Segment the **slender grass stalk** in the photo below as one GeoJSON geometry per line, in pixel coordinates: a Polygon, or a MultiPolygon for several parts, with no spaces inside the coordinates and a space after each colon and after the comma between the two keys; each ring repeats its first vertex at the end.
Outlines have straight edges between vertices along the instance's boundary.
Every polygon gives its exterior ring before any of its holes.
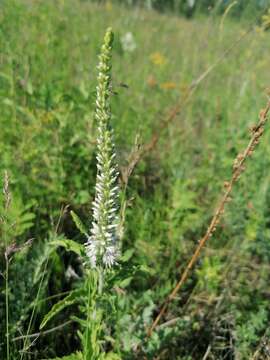
{"type": "MultiPolygon", "coordinates": [[[[30,331],[36,314],[36,309],[40,299],[39,300],[46,273],[50,258],[48,255],[44,264],[44,268],[41,277],[38,287],[36,296],[33,302],[33,307],[28,324],[26,334],[23,338],[23,346],[21,352],[20,360],[23,360],[25,352],[31,347],[31,343],[29,344],[30,335],[30,331]]],[[[63,209],[62,208],[55,228],[54,230],[56,235],[59,228],[59,226],[61,219],[65,212],[66,208],[63,209]]]]}
{"type": "MultiPolygon", "coordinates": [[[[9,325],[9,258],[8,241],[6,231],[4,231],[3,237],[4,235],[5,251],[5,301],[6,323],[6,354],[7,360],[11,359],[10,358],[10,346],[9,325]]],[[[8,174],[5,170],[4,177],[4,182],[3,191],[5,203],[5,217],[3,220],[3,226],[5,221],[7,221],[6,217],[8,212],[9,207],[10,205],[11,197],[9,189],[9,179],[8,174]]]]}
{"type": "Polygon", "coordinates": [[[35,333],[34,333],[27,335],[23,335],[16,337],[12,338],[11,342],[21,341],[22,340],[26,338],[31,339],[31,338],[35,340],[40,337],[61,330],[68,325],[72,324],[75,321],[73,320],[69,320],[59,325],[49,329],[48,330],[35,333]]]}
{"type": "Polygon", "coordinates": [[[224,23],[227,17],[227,16],[232,8],[236,5],[237,5],[238,2],[236,0],[232,2],[227,6],[227,7],[222,16],[221,19],[219,27],[219,33],[221,40],[222,38],[224,26],[224,23]]]}
{"type": "Polygon", "coordinates": [[[9,340],[10,342],[9,335],[9,284],[8,286],[9,280],[9,261],[7,257],[6,257],[5,261],[6,265],[5,270],[5,300],[6,318],[6,352],[7,360],[11,359],[10,358],[10,351],[9,340]]]}
{"type": "Polygon", "coordinates": [[[190,272],[197,260],[205,244],[213,234],[223,214],[226,203],[231,200],[230,196],[235,184],[244,170],[244,164],[246,161],[252,154],[259,142],[264,131],[264,127],[268,118],[268,114],[270,109],[270,101],[267,102],[266,108],[260,111],[258,124],[251,129],[252,133],[251,139],[243,152],[238,155],[234,161],[232,176],[230,181],[224,183],[226,190],[209,225],[205,234],[201,239],[181,277],[172,291],[163,304],[157,316],[148,331],[148,336],[150,336],[158,324],[161,318],[164,314],[170,303],[174,298],[185,282],[190,272]]]}
{"type": "Polygon", "coordinates": [[[33,344],[29,343],[29,339],[31,338],[30,332],[36,313],[36,309],[40,300],[40,296],[42,289],[46,273],[50,258],[48,255],[44,263],[44,267],[40,280],[37,291],[36,296],[33,302],[31,303],[33,304],[31,313],[27,328],[26,334],[22,336],[23,341],[23,345],[21,350],[20,351],[21,355],[19,360],[23,360],[24,356],[27,351],[32,345],[33,344]]]}
{"type": "Polygon", "coordinates": [[[35,313],[39,298],[42,289],[43,281],[44,281],[47,268],[49,260],[49,256],[46,260],[44,267],[44,268],[40,282],[38,288],[37,294],[35,299],[33,308],[31,313],[29,322],[28,323],[26,335],[23,339],[23,347],[21,351],[21,353],[20,360],[23,360],[25,352],[26,352],[29,347],[31,347],[31,343],[29,346],[28,344],[30,331],[34,320],[35,313]]]}

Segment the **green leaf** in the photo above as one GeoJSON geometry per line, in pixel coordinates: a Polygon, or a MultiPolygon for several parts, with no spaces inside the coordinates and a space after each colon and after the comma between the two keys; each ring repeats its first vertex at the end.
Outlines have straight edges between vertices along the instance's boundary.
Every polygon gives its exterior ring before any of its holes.
{"type": "Polygon", "coordinates": [[[29,95],[33,95],[33,86],[31,81],[30,80],[26,83],[25,90],[29,95]]]}
{"type": "Polygon", "coordinates": [[[124,251],[126,252],[122,255],[120,260],[123,262],[126,262],[130,260],[130,259],[133,255],[135,250],[134,249],[130,249],[126,251],[124,251]]]}
{"type": "Polygon", "coordinates": [[[83,354],[81,352],[77,352],[72,354],[59,358],[61,357],[58,357],[52,359],[48,359],[51,360],[83,360],[83,354]]]}
{"type": "Polygon", "coordinates": [[[71,316],[71,320],[73,320],[79,324],[83,327],[84,327],[86,328],[88,324],[86,320],[82,319],[78,318],[80,317],[75,316],[71,316]]]}
{"type": "Polygon", "coordinates": [[[77,302],[79,302],[83,291],[83,289],[77,289],[73,291],[68,295],[68,296],[61,300],[53,306],[51,310],[46,314],[40,326],[40,329],[44,328],[44,327],[48,322],[50,320],[54,317],[65,308],[72,305],[77,302]]]}
{"type": "Polygon", "coordinates": [[[79,231],[83,234],[87,236],[88,236],[87,230],[85,226],[82,222],[78,216],[75,212],[71,211],[70,213],[75,224],[79,231]]]}
{"type": "Polygon", "coordinates": [[[67,251],[71,251],[75,253],[80,256],[83,256],[84,252],[84,245],[80,244],[75,241],[68,239],[58,239],[50,242],[51,245],[55,246],[59,246],[64,247],[67,251]]]}
{"type": "Polygon", "coordinates": [[[155,273],[154,269],[149,267],[145,265],[140,265],[138,268],[139,271],[152,275],[155,273]]]}
{"type": "Polygon", "coordinates": [[[51,247],[50,246],[50,242],[46,243],[45,244],[40,251],[38,258],[37,258],[35,270],[34,272],[33,283],[36,284],[39,282],[44,275],[44,271],[46,271],[46,264],[48,260],[48,259],[52,257],[54,252],[55,252],[55,248],[51,247]]]}
{"type": "Polygon", "coordinates": [[[109,353],[105,355],[105,360],[121,360],[121,357],[119,355],[112,352],[109,352],[109,353]]]}
{"type": "Polygon", "coordinates": [[[130,283],[132,281],[133,277],[129,277],[125,279],[119,282],[118,281],[118,285],[120,288],[124,288],[127,287],[130,283]]]}

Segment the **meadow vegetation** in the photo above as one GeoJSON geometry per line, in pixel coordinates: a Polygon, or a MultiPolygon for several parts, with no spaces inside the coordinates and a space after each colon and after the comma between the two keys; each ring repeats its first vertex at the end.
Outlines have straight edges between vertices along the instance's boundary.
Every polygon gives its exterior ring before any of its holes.
{"type": "Polygon", "coordinates": [[[120,359],[236,359],[270,359],[269,299],[270,259],[270,125],[265,123],[265,132],[234,189],[218,226],[201,253],[198,261],[180,291],[173,299],[151,335],[147,334],[163,303],[178,281],[199,241],[203,236],[232,175],[234,158],[247,146],[261,109],[266,106],[270,83],[269,61],[270,41],[269,31],[270,17],[267,12],[239,21],[227,14],[199,14],[190,19],[107,1],[102,2],[71,0],[3,0],[0,5],[0,126],[0,172],[3,191],[0,198],[0,360],[58,359],[63,357],[67,360],[120,359]],[[119,166],[121,253],[119,264],[107,271],[101,292],[98,274],[85,266],[83,255],[85,239],[83,222],[88,231],[92,223],[92,205],[95,195],[98,123],[95,114],[98,58],[106,29],[113,28],[112,79],[110,92],[116,159],[119,166]]]}

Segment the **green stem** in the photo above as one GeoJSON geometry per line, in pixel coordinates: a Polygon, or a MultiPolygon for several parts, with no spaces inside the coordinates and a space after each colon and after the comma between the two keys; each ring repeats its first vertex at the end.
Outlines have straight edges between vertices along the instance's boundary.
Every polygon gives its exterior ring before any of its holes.
{"type": "Polygon", "coordinates": [[[89,328],[90,318],[91,300],[91,282],[90,273],[88,273],[87,283],[88,289],[88,294],[87,311],[87,320],[86,337],[86,350],[84,356],[84,360],[87,360],[89,351],[89,339],[90,335],[89,328]]]}
{"type": "Polygon", "coordinates": [[[98,294],[101,295],[103,291],[104,280],[104,276],[102,267],[99,267],[98,270],[98,294]]]}
{"type": "Polygon", "coordinates": [[[6,259],[6,266],[5,285],[5,296],[6,314],[6,346],[7,360],[11,359],[10,358],[10,354],[9,337],[9,288],[8,284],[9,280],[9,261],[7,257],[6,259]]]}
{"type": "Polygon", "coordinates": [[[25,351],[26,351],[28,340],[28,336],[29,336],[32,325],[34,319],[36,308],[39,298],[42,287],[46,272],[47,267],[49,260],[49,256],[48,256],[45,263],[44,268],[37,292],[36,298],[34,301],[34,305],[31,314],[27,329],[27,331],[25,339],[23,342],[23,348],[21,352],[21,355],[20,360],[23,360],[25,351]]]}

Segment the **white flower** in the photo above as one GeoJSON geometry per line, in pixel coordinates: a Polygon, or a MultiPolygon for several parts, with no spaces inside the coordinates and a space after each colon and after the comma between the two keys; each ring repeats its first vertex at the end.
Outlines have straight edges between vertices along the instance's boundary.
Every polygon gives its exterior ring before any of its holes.
{"type": "Polygon", "coordinates": [[[121,39],[121,44],[124,51],[129,52],[133,52],[137,47],[133,34],[130,32],[128,32],[122,36],[121,39]]]}
{"type": "Polygon", "coordinates": [[[195,0],[188,0],[187,3],[188,1],[188,6],[191,8],[193,8],[195,4],[195,0]]]}
{"type": "Polygon", "coordinates": [[[97,153],[97,173],[95,191],[96,189],[95,198],[92,205],[93,215],[92,226],[86,244],[86,253],[89,259],[91,267],[101,266],[110,267],[114,265],[119,255],[117,236],[118,218],[117,214],[118,210],[118,197],[119,189],[117,184],[118,172],[115,160],[114,144],[113,142],[112,131],[110,127],[111,111],[110,107],[111,57],[111,49],[113,38],[112,30],[108,28],[104,40],[104,45],[102,46],[99,65],[96,106],[96,118],[98,122],[97,153]]]}
{"type": "Polygon", "coordinates": [[[79,279],[79,277],[77,273],[75,271],[71,265],[69,265],[65,273],[65,276],[67,280],[69,280],[73,278],[75,279],[79,279]]]}

